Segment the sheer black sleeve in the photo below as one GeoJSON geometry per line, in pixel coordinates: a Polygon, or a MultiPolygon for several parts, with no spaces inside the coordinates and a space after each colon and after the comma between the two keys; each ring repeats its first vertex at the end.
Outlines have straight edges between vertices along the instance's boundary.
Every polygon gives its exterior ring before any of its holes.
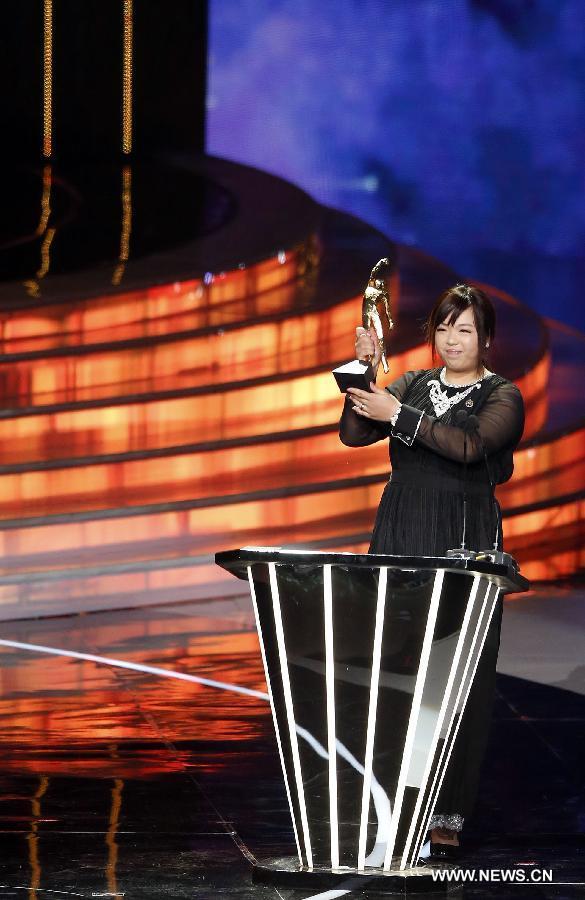
{"type": "MultiPolygon", "coordinates": [[[[353,447],[370,445],[389,436],[392,427],[390,422],[382,422],[366,419],[354,412],[349,395],[346,396],[339,427],[339,436],[343,444],[353,447]]],[[[410,371],[405,373],[385,388],[400,401],[403,397],[406,389],[420,372],[416,371],[410,371]]]]}
{"type": "MultiPolygon", "coordinates": [[[[479,424],[478,430],[467,435],[467,460],[471,463],[483,459],[482,441],[489,456],[506,447],[514,448],[520,441],[524,426],[524,406],[522,396],[518,388],[512,382],[506,382],[493,389],[477,416],[479,424]]],[[[410,444],[415,440],[421,443],[427,448],[449,459],[463,462],[464,456],[464,432],[462,428],[442,423],[437,418],[403,404],[392,433],[410,444]]]]}

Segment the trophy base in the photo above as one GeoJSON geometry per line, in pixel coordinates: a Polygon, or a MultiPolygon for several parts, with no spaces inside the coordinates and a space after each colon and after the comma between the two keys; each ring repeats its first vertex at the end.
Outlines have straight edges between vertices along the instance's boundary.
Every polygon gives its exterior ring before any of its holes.
{"type": "Polygon", "coordinates": [[[371,392],[370,383],[375,380],[372,366],[368,363],[359,360],[355,360],[351,362],[338,367],[332,371],[339,388],[342,393],[346,392],[348,387],[357,388],[366,391],[371,392]]]}

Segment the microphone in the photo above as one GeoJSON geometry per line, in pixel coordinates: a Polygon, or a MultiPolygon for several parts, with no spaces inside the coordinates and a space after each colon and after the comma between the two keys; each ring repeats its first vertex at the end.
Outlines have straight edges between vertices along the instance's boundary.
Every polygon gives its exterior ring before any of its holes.
{"type": "Polygon", "coordinates": [[[455,415],[455,423],[457,427],[463,428],[464,434],[463,463],[464,467],[463,482],[463,523],[461,545],[459,548],[447,551],[445,556],[453,558],[461,558],[474,559],[477,555],[476,551],[467,549],[465,544],[466,540],[467,497],[467,443],[469,431],[468,424],[469,416],[466,410],[460,409],[455,415]]]}

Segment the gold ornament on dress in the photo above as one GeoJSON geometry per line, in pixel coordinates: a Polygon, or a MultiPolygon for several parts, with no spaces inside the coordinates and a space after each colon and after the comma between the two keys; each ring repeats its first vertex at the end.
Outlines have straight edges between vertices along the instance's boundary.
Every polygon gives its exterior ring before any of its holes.
{"type": "Polygon", "coordinates": [[[373,268],[363,296],[362,309],[362,319],[363,327],[368,330],[373,327],[377,336],[381,351],[381,360],[384,372],[388,373],[389,369],[388,358],[388,351],[390,339],[390,332],[394,325],[391,315],[389,290],[388,285],[391,272],[391,264],[389,258],[383,258],[373,268]]]}

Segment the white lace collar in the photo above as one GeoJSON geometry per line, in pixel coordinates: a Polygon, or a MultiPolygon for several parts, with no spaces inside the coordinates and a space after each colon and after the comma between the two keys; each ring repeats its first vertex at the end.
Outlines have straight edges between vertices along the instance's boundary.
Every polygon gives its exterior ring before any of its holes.
{"type": "MultiPolygon", "coordinates": [[[[445,367],[440,373],[440,381],[436,379],[431,379],[428,383],[430,399],[437,417],[441,417],[452,407],[469,396],[473,391],[481,388],[482,381],[494,374],[486,368],[481,378],[469,384],[463,385],[451,385],[445,378],[445,367]],[[441,387],[441,383],[447,387],[456,388],[460,389],[455,393],[450,395],[441,387]]],[[[470,398],[466,400],[466,406],[471,411],[474,405],[474,401],[470,398]]]]}
{"type": "Polygon", "coordinates": [[[442,384],[447,387],[453,387],[463,389],[477,384],[495,374],[486,368],[485,367],[483,373],[479,378],[474,380],[474,381],[463,384],[454,384],[447,381],[446,376],[446,367],[444,366],[441,370],[439,376],[442,384]]]}

